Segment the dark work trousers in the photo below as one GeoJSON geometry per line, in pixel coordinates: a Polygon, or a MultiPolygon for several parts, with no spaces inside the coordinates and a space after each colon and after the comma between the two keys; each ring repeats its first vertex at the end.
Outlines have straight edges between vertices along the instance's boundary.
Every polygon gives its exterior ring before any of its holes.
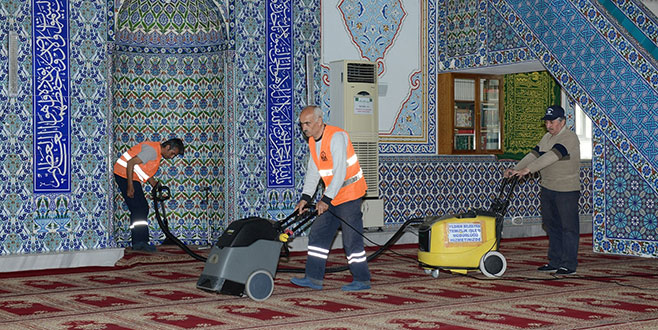
{"type": "Polygon", "coordinates": [[[338,228],[342,229],[343,248],[348,259],[349,267],[355,281],[365,282],[370,281],[370,275],[365,254],[363,238],[363,225],[361,208],[362,198],[357,200],[346,202],[337,206],[329,205],[329,209],[315,219],[311,227],[308,243],[308,254],[306,266],[306,277],[313,282],[317,284],[321,284],[324,278],[326,262],[328,257],[331,246],[338,228]],[[341,219],[351,225],[351,227],[343,223],[341,219]]]}
{"type": "Polygon", "coordinates": [[[127,195],[127,188],[128,180],[114,173],[115,181],[116,181],[130,212],[131,228],[131,235],[133,247],[138,242],[149,243],[149,236],[148,225],[135,225],[135,222],[142,221],[148,222],[149,206],[143,190],[142,185],[139,181],[132,181],[134,188],[134,197],[130,199],[127,195]]]}
{"type": "Polygon", "coordinates": [[[549,265],[557,268],[562,267],[572,270],[576,270],[578,262],[577,260],[579,241],[579,201],[580,191],[564,192],[555,191],[541,187],[540,195],[542,220],[549,237],[549,246],[548,253],[549,265]]]}

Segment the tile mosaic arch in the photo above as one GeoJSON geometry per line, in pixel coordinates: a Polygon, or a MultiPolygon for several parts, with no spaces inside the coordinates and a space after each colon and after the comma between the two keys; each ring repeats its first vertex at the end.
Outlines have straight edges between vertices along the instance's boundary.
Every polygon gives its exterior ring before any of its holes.
{"type": "Polygon", "coordinates": [[[223,15],[213,1],[199,0],[180,0],[176,1],[150,0],[124,0],[116,13],[117,20],[115,40],[120,49],[126,51],[138,51],[143,54],[156,51],[160,53],[179,52],[210,52],[219,50],[223,42],[227,37],[224,32],[223,15]]]}
{"type": "MultiPolygon", "coordinates": [[[[186,145],[185,157],[163,162],[162,167],[156,177],[171,189],[173,196],[165,205],[168,210],[168,217],[172,231],[184,241],[199,243],[209,242],[224,228],[222,183],[224,172],[223,106],[223,60],[221,54],[162,55],[136,54],[117,52],[115,56],[114,87],[114,103],[115,156],[143,140],[162,141],[172,137],[181,138],[186,145]]],[[[115,199],[116,236],[121,243],[129,240],[129,218],[122,199],[117,192],[115,199]]],[[[152,211],[150,224],[155,239],[162,238],[152,211]]]]}
{"type": "MultiPolygon", "coordinates": [[[[172,198],[164,204],[171,231],[185,243],[212,244],[226,226],[224,191],[225,171],[224,100],[225,59],[221,15],[218,8],[211,2],[203,0],[163,1],[128,0],[122,5],[117,18],[116,47],[113,58],[113,101],[114,157],[143,140],[164,141],[173,137],[181,138],[186,145],[185,157],[164,161],[155,177],[172,190],[172,198]]],[[[128,212],[118,191],[114,195],[115,234],[120,245],[124,246],[130,241],[128,212]]],[[[150,228],[154,240],[164,239],[155,219],[155,213],[150,213],[150,228]]]]}

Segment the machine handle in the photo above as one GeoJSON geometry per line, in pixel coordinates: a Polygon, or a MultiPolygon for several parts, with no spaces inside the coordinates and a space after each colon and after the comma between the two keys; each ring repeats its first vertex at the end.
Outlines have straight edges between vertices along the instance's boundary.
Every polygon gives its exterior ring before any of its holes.
{"type": "Polygon", "coordinates": [[[279,221],[275,224],[276,228],[281,229],[289,226],[296,222],[298,222],[300,218],[305,218],[305,215],[310,212],[314,210],[315,208],[314,204],[310,204],[307,211],[301,214],[299,214],[298,210],[293,211],[293,212],[284,219],[279,221]]]}
{"type": "Polygon", "coordinates": [[[520,177],[514,176],[508,178],[504,178],[501,184],[501,188],[497,198],[493,199],[490,209],[491,211],[497,214],[501,217],[503,217],[505,213],[512,196],[514,189],[518,183],[520,177]]]}
{"type": "Polygon", "coordinates": [[[302,231],[308,228],[303,226],[310,222],[317,214],[317,210],[312,208],[307,211],[296,217],[291,222],[287,223],[281,222],[277,223],[278,228],[281,233],[278,238],[282,242],[286,243],[290,241],[295,236],[298,231],[302,231]],[[288,229],[282,230],[284,228],[295,223],[298,223],[292,229],[288,229]]]}
{"type": "Polygon", "coordinates": [[[505,193],[505,189],[509,184],[509,188],[505,197],[505,200],[510,200],[514,189],[518,183],[520,177],[516,176],[512,176],[508,178],[503,178],[503,181],[501,186],[501,190],[499,194],[499,199],[501,199],[505,193]]]}

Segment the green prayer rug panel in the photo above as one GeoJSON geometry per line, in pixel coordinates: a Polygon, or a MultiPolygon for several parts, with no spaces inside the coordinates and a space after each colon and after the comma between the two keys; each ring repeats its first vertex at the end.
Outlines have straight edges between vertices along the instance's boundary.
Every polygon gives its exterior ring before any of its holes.
{"type": "Polygon", "coordinates": [[[519,160],[535,146],[546,132],[542,119],[546,108],[551,105],[560,104],[560,87],[549,73],[545,71],[523,73],[504,75],[504,125],[503,154],[499,155],[499,159],[512,159],[519,160]]]}

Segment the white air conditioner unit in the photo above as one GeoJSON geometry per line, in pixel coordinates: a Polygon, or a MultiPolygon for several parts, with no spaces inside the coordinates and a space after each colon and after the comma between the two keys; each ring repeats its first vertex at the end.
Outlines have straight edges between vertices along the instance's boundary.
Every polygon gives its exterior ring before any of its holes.
{"type": "Polygon", "coordinates": [[[378,103],[377,64],[369,61],[347,60],[330,62],[330,111],[329,124],[343,128],[348,132],[368,186],[366,197],[371,198],[379,198],[378,147],[379,138],[378,133],[378,103]]]}
{"type": "Polygon", "coordinates": [[[384,225],[384,209],[383,200],[379,199],[365,199],[362,204],[361,210],[363,217],[363,228],[379,228],[381,229],[384,225]]]}

